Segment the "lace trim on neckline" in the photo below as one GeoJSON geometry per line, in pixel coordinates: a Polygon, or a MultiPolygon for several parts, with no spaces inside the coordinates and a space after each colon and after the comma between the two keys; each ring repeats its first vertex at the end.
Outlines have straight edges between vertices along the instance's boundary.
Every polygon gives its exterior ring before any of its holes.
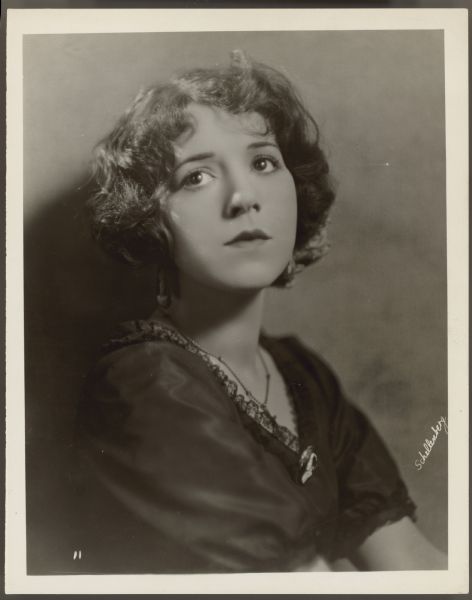
{"type": "Polygon", "coordinates": [[[189,340],[172,327],[156,321],[138,321],[132,322],[135,332],[111,340],[104,348],[109,351],[128,344],[132,344],[141,341],[151,341],[157,339],[171,342],[198,356],[205,364],[223,388],[227,395],[236,405],[240,409],[265,430],[273,435],[291,450],[298,454],[300,450],[299,438],[286,427],[278,423],[276,419],[267,408],[256,401],[238,392],[238,385],[232,378],[225,373],[223,369],[213,362],[209,356],[189,340]]]}

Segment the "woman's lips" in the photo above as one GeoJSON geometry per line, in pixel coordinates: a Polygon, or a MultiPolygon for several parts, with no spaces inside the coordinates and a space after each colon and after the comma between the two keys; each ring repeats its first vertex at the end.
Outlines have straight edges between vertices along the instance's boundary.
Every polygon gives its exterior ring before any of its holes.
{"type": "Polygon", "coordinates": [[[244,231],[240,233],[236,236],[224,244],[226,246],[232,246],[241,247],[249,245],[259,245],[272,238],[267,233],[258,229],[250,230],[244,231]]]}

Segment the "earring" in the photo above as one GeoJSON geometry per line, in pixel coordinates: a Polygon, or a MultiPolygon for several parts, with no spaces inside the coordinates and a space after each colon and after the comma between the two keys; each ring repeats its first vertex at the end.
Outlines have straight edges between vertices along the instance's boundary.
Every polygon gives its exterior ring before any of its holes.
{"type": "Polygon", "coordinates": [[[285,287],[292,287],[293,283],[296,272],[296,264],[294,259],[292,255],[285,269],[282,273],[280,277],[280,283],[285,287]]]}
{"type": "Polygon", "coordinates": [[[166,274],[164,270],[159,271],[157,279],[157,291],[156,300],[158,305],[161,310],[168,310],[170,306],[171,302],[171,295],[166,274]]]}

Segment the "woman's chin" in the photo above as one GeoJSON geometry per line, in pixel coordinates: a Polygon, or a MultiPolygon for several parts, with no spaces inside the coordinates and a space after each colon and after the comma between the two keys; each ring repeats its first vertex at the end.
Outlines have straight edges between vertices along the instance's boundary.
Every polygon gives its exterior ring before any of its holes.
{"type": "Polygon", "coordinates": [[[272,286],[275,280],[276,281],[280,274],[274,276],[256,277],[249,277],[238,280],[233,280],[230,282],[219,282],[214,286],[221,290],[225,290],[229,293],[239,294],[244,295],[257,293],[272,286]]]}
{"type": "Polygon", "coordinates": [[[250,265],[245,265],[245,268],[237,269],[233,269],[231,272],[215,281],[216,284],[236,292],[256,292],[271,286],[279,277],[285,268],[285,264],[281,266],[279,265],[272,265],[271,268],[267,268],[267,265],[256,264],[250,265]]]}
{"type": "Polygon", "coordinates": [[[242,265],[238,268],[233,265],[224,270],[206,271],[196,266],[192,269],[188,268],[180,270],[180,279],[183,289],[187,288],[196,292],[196,288],[201,287],[206,288],[208,291],[212,289],[219,292],[224,292],[243,295],[256,293],[271,286],[278,279],[285,268],[286,262],[282,265],[278,264],[267,265],[254,261],[254,263],[242,265]]]}

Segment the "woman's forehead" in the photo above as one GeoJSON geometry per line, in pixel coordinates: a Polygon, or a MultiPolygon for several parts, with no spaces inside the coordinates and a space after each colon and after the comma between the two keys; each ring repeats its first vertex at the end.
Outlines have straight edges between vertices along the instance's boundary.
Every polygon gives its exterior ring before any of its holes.
{"type": "Polygon", "coordinates": [[[174,142],[174,147],[180,151],[189,146],[197,146],[201,143],[215,143],[223,139],[227,140],[238,138],[243,143],[245,139],[269,140],[274,143],[275,139],[265,118],[257,112],[232,113],[218,107],[198,104],[190,104],[185,111],[186,123],[185,129],[174,142]]]}

